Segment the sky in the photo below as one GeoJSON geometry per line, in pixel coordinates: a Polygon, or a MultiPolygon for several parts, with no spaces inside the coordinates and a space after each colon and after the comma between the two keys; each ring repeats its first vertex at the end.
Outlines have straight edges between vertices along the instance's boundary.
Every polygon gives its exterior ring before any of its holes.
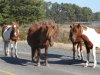
{"type": "Polygon", "coordinates": [[[48,2],[51,1],[53,4],[54,2],[61,3],[68,3],[75,4],[81,7],[88,7],[95,13],[96,12],[100,12],[100,0],[45,0],[43,0],[48,2]]]}

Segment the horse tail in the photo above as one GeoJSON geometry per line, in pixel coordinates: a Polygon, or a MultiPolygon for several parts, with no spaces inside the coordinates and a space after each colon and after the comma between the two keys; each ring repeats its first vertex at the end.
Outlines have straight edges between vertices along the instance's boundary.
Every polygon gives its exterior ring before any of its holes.
{"type": "Polygon", "coordinates": [[[5,25],[2,27],[2,39],[3,37],[4,27],[5,25]]]}
{"type": "Polygon", "coordinates": [[[7,27],[7,25],[3,25],[2,28],[2,37],[4,41],[4,37],[3,34],[5,30],[7,27]]]}

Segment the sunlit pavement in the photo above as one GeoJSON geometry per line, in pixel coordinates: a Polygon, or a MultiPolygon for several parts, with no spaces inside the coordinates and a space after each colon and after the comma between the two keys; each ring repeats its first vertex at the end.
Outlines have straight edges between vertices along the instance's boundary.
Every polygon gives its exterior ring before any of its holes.
{"type": "Polygon", "coordinates": [[[84,53],[84,59],[85,61],[76,60],[72,60],[72,51],[62,49],[58,49],[50,48],[48,53],[50,54],[48,54],[49,60],[48,58],[49,64],[49,66],[45,66],[44,63],[45,62],[44,59],[44,50],[42,50],[42,56],[41,65],[40,67],[36,66],[36,63],[32,63],[31,60],[31,52],[30,47],[26,44],[20,44],[19,42],[18,47],[18,58],[12,57],[5,57],[3,51],[3,44],[1,41],[0,46],[0,75],[100,75],[100,54],[97,54],[97,58],[98,64],[96,68],[92,68],[93,62],[92,54],[90,55],[91,59],[90,57],[90,63],[89,67],[86,68],[84,67],[86,59],[86,53],[84,53]]]}

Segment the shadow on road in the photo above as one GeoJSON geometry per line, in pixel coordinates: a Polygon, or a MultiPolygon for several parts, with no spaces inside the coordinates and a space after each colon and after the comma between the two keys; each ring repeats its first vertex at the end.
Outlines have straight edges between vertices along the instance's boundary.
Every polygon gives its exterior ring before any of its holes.
{"type": "Polygon", "coordinates": [[[27,63],[31,63],[31,60],[24,59],[11,57],[0,57],[0,59],[1,59],[10,64],[18,65],[27,66],[27,63]]]}
{"type": "MultiPolygon", "coordinates": [[[[48,54],[49,62],[48,60],[49,64],[55,64],[68,65],[72,65],[76,64],[85,63],[87,61],[77,60],[79,59],[73,60],[73,57],[71,56],[67,56],[55,54],[48,54]]],[[[42,54],[42,59],[45,60],[45,54],[42,54]]]]}
{"type": "MultiPolygon", "coordinates": [[[[65,56],[57,54],[48,54],[48,58],[51,59],[47,61],[51,64],[57,64],[68,65],[79,64],[83,62],[79,60],[73,60],[71,56],[65,56]]],[[[32,65],[36,65],[36,62],[33,63],[32,61],[24,57],[23,59],[21,56],[21,58],[7,57],[4,56],[0,57],[0,59],[1,59],[10,64],[19,65],[23,66],[32,65]]],[[[41,57],[43,61],[41,62],[44,63],[45,58],[45,54],[40,55],[43,57],[41,57]]],[[[31,57],[30,56],[30,58],[31,58],[31,57]]]]}
{"type": "MultiPolygon", "coordinates": [[[[72,56],[67,56],[56,54],[48,54],[49,61],[48,59],[49,64],[53,64],[66,65],[75,65],[83,63],[87,62],[86,61],[76,60],[78,59],[74,60],[73,61],[72,56]]],[[[23,57],[25,58],[20,57],[22,58],[18,58],[10,57],[0,56],[0,60],[1,59],[10,64],[19,65],[24,66],[31,65],[36,66],[36,62],[33,63],[30,59],[23,57]]],[[[44,61],[45,59],[45,54],[42,54],[42,63],[46,62],[44,61]]],[[[100,64],[100,62],[97,63],[100,64]]],[[[92,63],[94,62],[89,62],[92,63]]],[[[31,58],[31,57],[30,56],[30,58],[31,58]]]]}

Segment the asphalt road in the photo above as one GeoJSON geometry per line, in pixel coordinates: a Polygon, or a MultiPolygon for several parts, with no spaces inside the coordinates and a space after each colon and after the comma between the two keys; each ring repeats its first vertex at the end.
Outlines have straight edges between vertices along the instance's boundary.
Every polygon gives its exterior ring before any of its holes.
{"type": "Polygon", "coordinates": [[[0,75],[100,75],[100,54],[97,54],[97,58],[98,64],[96,68],[92,68],[93,62],[92,55],[90,55],[91,57],[90,62],[90,66],[86,68],[84,67],[85,63],[86,59],[86,54],[84,51],[84,59],[85,61],[81,62],[83,61],[77,60],[72,60],[72,51],[68,50],[60,49],[49,48],[48,57],[49,57],[48,62],[49,60],[49,66],[44,66],[44,50],[42,50],[42,56],[41,65],[40,67],[36,66],[36,63],[32,63],[31,60],[31,52],[30,47],[26,44],[22,43],[20,44],[19,42],[18,47],[18,58],[10,57],[5,57],[3,51],[3,44],[1,40],[0,43],[0,75]]]}

